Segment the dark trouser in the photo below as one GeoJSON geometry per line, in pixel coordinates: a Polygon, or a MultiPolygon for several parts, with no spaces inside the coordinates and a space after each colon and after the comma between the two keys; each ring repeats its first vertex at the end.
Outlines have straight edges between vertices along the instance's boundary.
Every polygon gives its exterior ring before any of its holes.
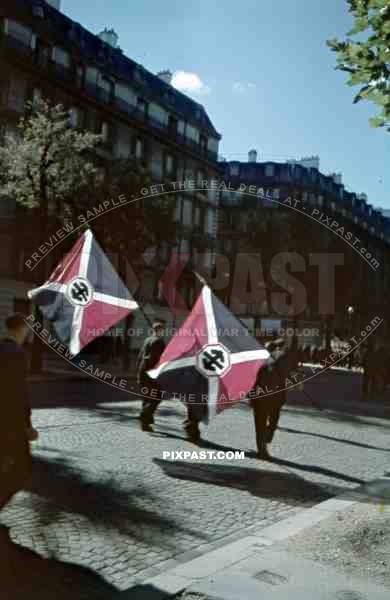
{"type": "Polygon", "coordinates": [[[368,374],[366,370],[363,374],[362,385],[362,394],[363,398],[368,399],[369,396],[371,391],[371,378],[370,374],[368,374]]]}
{"type": "Polygon", "coordinates": [[[162,399],[161,396],[161,389],[157,382],[150,378],[145,374],[141,382],[141,387],[143,396],[148,396],[142,400],[142,408],[140,418],[141,422],[145,425],[152,425],[154,421],[154,415],[162,399]]]}
{"type": "Polygon", "coordinates": [[[199,424],[200,420],[197,408],[193,404],[189,403],[186,405],[187,411],[187,417],[183,423],[184,430],[185,430],[189,438],[196,440],[200,438],[199,424]]]}
{"type": "Polygon", "coordinates": [[[254,420],[255,424],[257,448],[260,451],[265,448],[266,444],[272,442],[279,421],[281,409],[285,398],[278,394],[274,394],[275,398],[271,397],[257,398],[253,405],[254,420]]]}
{"type": "Polygon", "coordinates": [[[16,448],[10,448],[4,447],[0,448],[0,511],[4,508],[16,493],[20,491],[30,479],[32,472],[32,460],[28,443],[22,443],[16,448]]]}
{"type": "Polygon", "coordinates": [[[384,378],[380,372],[369,371],[364,373],[363,377],[362,394],[364,399],[370,399],[374,397],[383,393],[384,389],[384,378]]]}

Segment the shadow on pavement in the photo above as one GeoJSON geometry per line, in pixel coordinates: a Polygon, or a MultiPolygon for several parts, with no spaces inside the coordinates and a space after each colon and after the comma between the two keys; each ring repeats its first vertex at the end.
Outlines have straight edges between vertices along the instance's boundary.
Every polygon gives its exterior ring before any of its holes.
{"type": "Polygon", "coordinates": [[[358,428],[363,428],[367,426],[380,428],[383,429],[390,429],[390,422],[385,422],[386,417],[380,417],[380,421],[376,415],[361,415],[363,416],[354,415],[349,412],[338,412],[336,408],[329,409],[324,405],[322,411],[315,410],[314,408],[305,408],[289,403],[283,406],[283,412],[294,416],[314,416],[318,420],[342,422],[346,422],[349,424],[358,428]]]}
{"type": "Polygon", "coordinates": [[[341,487],[332,485],[322,486],[308,481],[293,473],[278,472],[269,470],[245,468],[228,465],[219,465],[179,461],[169,461],[155,458],[154,461],[168,476],[189,481],[194,481],[214,485],[244,490],[258,497],[278,499],[292,501],[301,506],[312,505],[313,501],[320,502],[346,490],[341,487]]]}
{"type": "Polygon", "coordinates": [[[47,459],[36,455],[33,460],[33,472],[32,483],[27,490],[33,493],[31,500],[42,527],[47,526],[58,521],[64,513],[76,514],[87,517],[90,522],[112,528],[129,537],[129,543],[131,539],[144,541],[145,525],[148,531],[148,540],[151,532],[164,534],[164,547],[169,546],[173,527],[184,534],[189,534],[201,537],[198,531],[194,531],[189,528],[181,527],[170,519],[164,518],[158,510],[157,503],[155,511],[146,509],[144,505],[153,506],[153,497],[146,489],[138,484],[132,486],[130,481],[125,489],[108,477],[99,481],[86,480],[82,472],[77,470],[65,459],[47,459]]]}
{"type": "Polygon", "coordinates": [[[74,564],[60,562],[55,560],[42,558],[34,552],[21,546],[15,544],[9,540],[0,543],[1,562],[0,570],[1,584],[1,597],[5,600],[56,600],[102,600],[115,598],[117,590],[92,570],[74,564]]]}
{"type": "Polygon", "coordinates": [[[360,485],[365,483],[363,480],[346,475],[326,468],[313,465],[307,465],[289,461],[282,459],[273,457],[271,463],[295,469],[324,475],[330,477],[338,479],[351,483],[359,484],[360,485]]]}
{"type": "Polygon", "coordinates": [[[363,486],[357,490],[357,496],[360,502],[365,503],[376,504],[384,506],[385,505],[390,505],[390,478],[388,473],[382,478],[366,482],[363,486]]]}
{"type": "Polygon", "coordinates": [[[126,402],[140,399],[137,393],[138,389],[134,383],[134,393],[131,394],[118,387],[106,385],[103,381],[98,381],[94,379],[88,380],[74,380],[45,381],[31,384],[31,404],[34,409],[45,408],[68,408],[93,407],[100,403],[126,402]]]}
{"type": "MultiPolygon", "coordinates": [[[[292,462],[272,456],[270,463],[292,468],[298,470],[320,474],[333,478],[360,485],[365,483],[363,480],[329,469],[315,465],[308,465],[292,462]]],[[[219,444],[206,440],[201,439],[199,443],[196,444],[196,447],[226,452],[239,452],[239,449],[219,444]]],[[[159,432],[152,435],[158,437],[172,438],[185,440],[185,437],[181,437],[173,434],[159,432]]],[[[257,459],[257,453],[253,451],[245,451],[245,457],[250,458],[257,459]]],[[[258,473],[257,468],[254,472],[258,473]]]]}
{"type": "Polygon", "coordinates": [[[301,434],[320,438],[347,444],[350,445],[370,449],[386,452],[390,452],[390,448],[384,448],[371,445],[365,444],[351,440],[339,438],[318,433],[293,429],[285,427],[278,427],[279,431],[296,434],[301,434]]]}
{"type": "MultiPolygon", "coordinates": [[[[141,405],[114,407],[98,405],[91,410],[95,412],[100,416],[106,417],[115,421],[121,422],[125,422],[128,420],[138,420],[141,410],[141,405]]],[[[177,417],[181,415],[180,409],[179,411],[174,405],[172,400],[172,405],[168,407],[159,405],[155,415],[156,421],[159,419],[169,417],[177,417]]]]}
{"type": "MultiPolygon", "coordinates": [[[[149,584],[143,585],[137,585],[115,596],[109,600],[168,600],[168,598],[174,598],[166,592],[159,589],[154,586],[149,584]]],[[[199,600],[203,600],[200,597],[199,600]]]]}

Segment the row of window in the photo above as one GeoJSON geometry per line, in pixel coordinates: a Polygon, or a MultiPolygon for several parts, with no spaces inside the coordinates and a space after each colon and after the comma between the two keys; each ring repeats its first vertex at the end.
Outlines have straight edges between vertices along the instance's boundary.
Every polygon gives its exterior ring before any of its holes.
{"type": "MultiPolygon", "coordinates": [[[[232,163],[229,168],[229,173],[230,175],[235,177],[240,175],[240,164],[238,163],[232,163]]],[[[267,177],[273,177],[275,174],[275,165],[271,163],[270,164],[266,164],[264,170],[264,175],[267,177]]]]}
{"type": "Polygon", "coordinates": [[[175,218],[177,222],[185,226],[194,226],[199,227],[202,232],[210,236],[215,235],[216,219],[216,212],[215,208],[203,206],[193,203],[190,199],[178,197],[176,201],[176,209],[175,218]]]}
{"type": "MultiPolygon", "coordinates": [[[[278,173],[282,173],[282,179],[285,181],[296,181],[302,184],[304,179],[309,184],[319,184],[323,190],[334,194],[347,201],[363,215],[367,215],[368,217],[375,216],[375,211],[365,203],[367,199],[362,194],[360,198],[353,194],[346,192],[342,184],[336,183],[328,177],[323,175],[317,170],[312,168],[308,171],[306,168],[296,165],[284,164],[276,165],[273,163],[258,164],[253,167],[253,171],[248,170],[248,162],[242,165],[237,162],[229,165],[229,175],[236,177],[242,176],[245,181],[245,178],[255,180],[259,178],[261,169],[264,177],[275,177],[278,173]]],[[[302,193],[307,196],[307,192],[302,193]]]]}
{"type": "Polygon", "coordinates": [[[178,135],[188,139],[199,147],[200,151],[204,153],[208,151],[217,154],[218,150],[218,140],[207,137],[197,128],[174,115],[169,113],[166,109],[155,102],[150,102],[136,94],[134,90],[122,82],[115,81],[97,68],[73,63],[70,53],[59,46],[51,46],[45,43],[33,33],[32,29],[12,19],[4,19],[4,31],[10,38],[25,46],[35,53],[36,58],[42,66],[53,64],[58,69],[58,74],[71,77],[73,70],[78,88],[85,88],[105,103],[117,102],[119,108],[123,107],[127,112],[129,107],[135,109],[140,118],[150,119],[169,131],[170,135],[178,135]]]}
{"type": "MultiPolygon", "coordinates": [[[[322,208],[329,210],[334,213],[339,213],[344,217],[352,221],[356,225],[360,224],[363,229],[367,230],[373,235],[377,234],[380,239],[385,239],[385,234],[381,229],[381,223],[376,226],[371,224],[354,214],[347,208],[332,200],[326,208],[325,205],[325,196],[304,191],[301,195],[302,205],[309,204],[322,208]]],[[[241,201],[244,196],[239,190],[232,192],[222,192],[222,203],[226,206],[239,206],[241,201]]],[[[267,197],[274,200],[280,200],[280,188],[275,188],[271,189],[267,189],[267,197]]],[[[369,206],[366,215],[368,218],[374,214],[369,206]]],[[[270,201],[268,206],[274,208],[278,208],[278,204],[270,201]]],[[[390,237],[386,239],[390,244],[390,237]]],[[[296,206],[299,210],[300,205],[296,206]]]]}

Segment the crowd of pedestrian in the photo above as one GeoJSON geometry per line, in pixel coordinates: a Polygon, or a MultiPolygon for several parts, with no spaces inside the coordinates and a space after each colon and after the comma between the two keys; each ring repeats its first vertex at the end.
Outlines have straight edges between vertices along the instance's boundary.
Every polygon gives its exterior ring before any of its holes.
{"type": "Polygon", "coordinates": [[[302,363],[311,364],[321,364],[326,365],[326,361],[332,353],[337,353],[337,365],[348,369],[363,370],[366,368],[367,358],[369,354],[372,362],[374,359],[378,366],[382,363],[388,364],[390,356],[390,346],[383,343],[379,344],[376,349],[367,344],[359,346],[351,350],[347,342],[337,338],[333,338],[330,349],[320,346],[306,344],[299,349],[299,359],[302,363]]]}
{"type": "Polygon", "coordinates": [[[335,338],[332,342],[330,350],[322,346],[306,344],[299,349],[299,358],[302,363],[311,364],[326,364],[326,361],[333,352],[337,352],[337,362],[338,366],[350,369],[356,369],[363,368],[363,353],[359,347],[352,350],[348,350],[347,342],[335,338]]]}

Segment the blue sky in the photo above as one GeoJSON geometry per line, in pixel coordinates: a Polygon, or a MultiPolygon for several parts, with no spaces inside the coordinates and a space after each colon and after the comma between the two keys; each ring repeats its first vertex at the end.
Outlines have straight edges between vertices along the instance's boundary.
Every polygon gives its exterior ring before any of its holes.
{"type": "Polygon", "coordinates": [[[176,77],[177,84],[191,87],[190,95],[205,106],[217,129],[222,133],[221,154],[229,159],[246,160],[248,149],[257,148],[260,160],[274,160],[319,154],[322,173],[342,171],[344,183],[349,190],[367,193],[370,204],[390,208],[390,133],[369,127],[368,118],[375,114],[376,106],[367,103],[351,104],[355,89],[345,85],[346,74],[335,71],[335,55],[326,47],[326,39],[345,34],[352,26],[346,0],[284,0],[277,2],[258,0],[125,0],[83,2],[79,0],[62,0],[62,11],[96,34],[105,27],[113,27],[119,35],[119,44],[126,54],[153,72],[168,68],[174,72],[183,72],[176,77]]]}

